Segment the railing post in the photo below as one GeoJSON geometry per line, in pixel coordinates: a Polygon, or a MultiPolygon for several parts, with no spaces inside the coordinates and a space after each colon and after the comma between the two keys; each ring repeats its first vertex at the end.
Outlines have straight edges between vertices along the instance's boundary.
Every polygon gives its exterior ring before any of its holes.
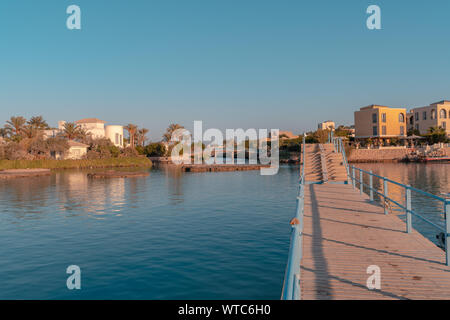
{"type": "Polygon", "coordinates": [[[360,189],[360,193],[362,196],[363,192],[363,172],[360,168],[360,185],[359,183],[360,189]]]}
{"type": "Polygon", "coordinates": [[[353,189],[355,189],[356,181],[355,172],[355,168],[356,167],[352,166],[352,179],[353,189]]]}
{"type": "Polygon", "coordinates": [[[412,231],[412,220],[411,209],[412,211],[411,202],[411,189],[409,185],[405,187],[405,194],[406,214],[406,222],[407,230],[406,228],[407,233],[411,233],[412,231]]]}
{"type": "Polygon", "coordinates": [[[387,208],[388,202],[388,183],[385,177],[383,177],[383,183],[384,201],[384,212],[387,216],[388,212],[388,206],[387,208]]]}
{"type": "Polygon", "coordinates": [[[449,246],[450,246],[449,242],[450,226],[450,199],[446,199],[445,202],[445,216],[446,230],[445,239],[446,259],[446,265],[449,266],[450,264],[450,250],[449,246]]]}
{"type": "Polygon", "coordinates": [[[374,200],[373,183],[373,172],[374,171],[370,170],[369,179],[369,189],[370,201],[373,202],[374,200]]]}

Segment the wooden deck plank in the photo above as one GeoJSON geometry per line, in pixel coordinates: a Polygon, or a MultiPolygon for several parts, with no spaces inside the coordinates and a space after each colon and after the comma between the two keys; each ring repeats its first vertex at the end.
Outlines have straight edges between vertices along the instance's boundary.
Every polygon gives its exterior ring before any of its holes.
{"type": "Polygon", "coordinates": [[[301,263],[301,289],[302,299],[450,299],[450,268],[445,265],[445,252],[416,231],[411,234],[405,233],[406,225],[395,214],[385,215],[382,207],[371,203],[366,195],[362,195],[350,185],[322,184],[312,184],[305,187],[305,208],[303,246],[303,257],[301,263]],[[369,276],[366,272],[369,265],[378,265],[381,270],[381,290],[369,290],[365,284],[369,276]]]}

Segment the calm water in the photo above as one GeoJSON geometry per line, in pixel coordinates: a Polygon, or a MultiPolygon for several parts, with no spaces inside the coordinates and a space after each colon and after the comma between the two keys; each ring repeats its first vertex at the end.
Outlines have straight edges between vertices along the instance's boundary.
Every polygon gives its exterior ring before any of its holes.
{"type": "MultiPolygon", "coordinates": [[[[378,175],[387,177],[393,180],[404,184],[408,184],[414,187],[442,197],[444,197],[441,193],[450,193],[450,164],[440,164],[436,163],[432,164],[414,163],[384,163],[382,164],[357,164],[356,167],[367,170],[371,170],[378,175]]],[[[421,195],[412,191],[412,209],[416,212],[438,225],[444,227],[445,223],[443,203],[421,195]]],[[[427,238],[436,243],[436,234],[440,232],[438,229],[413,216],[413,227],[427,238]]],[[[404,205],[405,201],[405,195],[404,188],[389,183],[388,188],[390,196],[400,203],[404,205]]],[[[399,214],[399,219],[406,220],[405,215],[400,213],[397,208],[393,207],[394,213],[399,214]]],[[[374,184],[379,190],[383,189],[378,180],[374,178],[374,184]]],[[[369,184],[368,177],[365,177],[365,183],[369,184]]]]}
{"type": "MultiPolygon", "coordinates": [[[[258,171],[206,173],[183,173],[165,168],[152,170],[147,178],[88,180],[85,171],[63,171],[48,177],[0,181],[0,299],[120,299],[279,299],[281,291],[289,245],[290,228],[288,222],[294,214],[297,189],[298,168],[285,166],[274,176],[260,176],[258,171]],[[70,291],[66,288],[66,267],[73,264],[80,265],[82,272],[82,289],[70,291]]],[[[361,164],[357,166],[436,194],[450,191],[450,164],[361,164]]],[[[439,223],[443,223],[442,208],[433,202],[414,196],[412,208],[439,223]]],[[[434,241],[436,231],[415,219],[413,226],[434,241]]],[[[403,196],[401,191],[390,185],[390,191],[400,201],[403,196]]]]}
{"type": "Polygon", "coordinates": [[[281,291],[288,251],[290,231],[289,220],[294,214],[297,189],[298,169],[293,167],[283,167],[276,176],[260,176],[259,171],[210,173],[182,173],[176,170],[152,169],[146,178],[87,180],[86,171],[63,171],[51,176],[0,182],[0,299],[203,299],[279,299],[281,291]],[[82,289],[69,291],[66,286],[66,268],[73,264],[80,266],[82,274],[82,289]]]}

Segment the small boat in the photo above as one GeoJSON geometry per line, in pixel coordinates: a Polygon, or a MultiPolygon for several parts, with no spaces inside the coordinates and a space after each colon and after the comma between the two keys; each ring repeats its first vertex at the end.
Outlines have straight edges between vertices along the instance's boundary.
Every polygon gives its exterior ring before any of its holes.
{"type": "Polygon", "coordinates": [[[443,157],[427,157],[423,158],[423,160],[421,161],[428,162],[450,162],[450,157],[445,156],[443,157]]]}

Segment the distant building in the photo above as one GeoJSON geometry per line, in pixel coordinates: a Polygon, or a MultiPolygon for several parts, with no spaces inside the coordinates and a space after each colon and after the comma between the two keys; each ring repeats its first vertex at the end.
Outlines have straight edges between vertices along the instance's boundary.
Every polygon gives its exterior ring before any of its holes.
{"type": "Polygon", "coordinates": [[[369,105],[371,106],[364,107],[354,113],[355,127],[355,139],[366,139],[370,138],[380,140],[378,141],[388,140],[392,138],[401,138],[406,137],[407,133],[406,108],[395,108],[378,105],[369,105]]]}
{"type": "Polygon", "coordinates": [[[447,135],[450,137],[450,101],[444,100],[439,102],[433,103],[428,106],[423,107],[413,108],[408,115],[408,128],[414,129],[419,131],[422,135],[427,133],[430,127],[440,127],[446,130],[447,135]]]}
{"type": "MultiPolygon", "coordinates": [[[[120,147],[124,147],[123,136],[124,138],[124,130],[123,126],[117,125],[109,125],[105,126],[105,121],[95,118],[86,118],[74,122],[83,129],[95,139],[104,138],[108,138],[115,146],[120,147]]],[[[46,130],[44,135],[47,137],[54,137],[61,133],[64,129],[65,121],[58,121],[58,129],[46,130]]]]}
{"type": "Polygon", "coordinates": [[[321,130],[330,130],[334,131],[335,129],[335,122],[331,121],[332,120],[328,120],[323,122],[322,122],[318,124],[318,129],[321,130]]]}
{"type": "Polygon", "coordinates": [[[68,142],[69,148],[65,153],[61,152],[54,152],[56,151],[51,152],[51,157],[58,160],[66,159],[70,159],[74,160],[81,159],[87,154],[87,149],[89,146],[85,144],[76,141],[70,140],[68,142]]]}
{"type": "Polygon", "coordinates": [[[105,137],[105,121],[95,118],[86,118],[74,122],[78,125],[85,130],[92,135],[92,137],[96,139],[105,137]]]}

